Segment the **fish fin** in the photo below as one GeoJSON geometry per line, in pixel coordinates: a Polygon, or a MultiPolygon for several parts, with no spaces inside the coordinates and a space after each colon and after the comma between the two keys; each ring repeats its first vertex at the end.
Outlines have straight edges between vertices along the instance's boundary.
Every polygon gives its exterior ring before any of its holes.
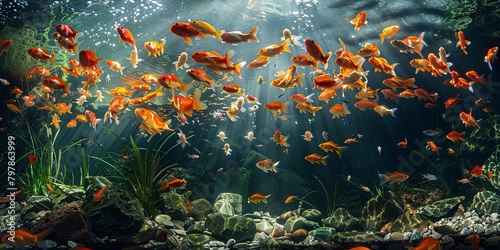
{"type": "Polygon", "coordinates": [[[200,99],[202,94],[200,89],[196,89],[194,92],[193,99],[193,109],[196,110],[206,110],[208,108],[207,104],[203,103],[200,99]]]}
{"type": "Polygon", "coordinates": [[[242,78],[240,70],[242,67],[246,65],[246,61],[242,61],[244,62],[241,62],[236,65],[234,70],[237,75],[238,75],[240,79],[242,78]]]}
{"type": "Polygon", "coordinates": [[[56,66],[55,59],[56,54],[52,54],[49,59],[51,63],[55,66],[56,66]]]}
{"type": "Polygon", "coordinates": [[[305,75],[305,73],[302,73],[298,75],[295,80],[296,81],[298,85],[303,86],[301,79],[301,77],[305,75]]]}
{"type": "Polygon", "coordinates": [[[224,34],[225,32],[225,30],[218,30],[217,32],[216,30],[215,36],[217,40],[222,41],[222,37],[221,39],[222,34],[224,34]]]}
{"type": "Polygon", "coordinates": [[[190,37],[183,37],[184,41],[190,46],[192,46],[193,45],[192,41],[190,37]]]}
{"type": "Polygon", "coordinates": [[[44,249],[47,249],[47,247],[44,241],[44,237],[45,238],[53,232],[54,228],[55,227],[50,227],[40,233],[34,236],[34,240],[37,245],[44,249]]]}
{"type": "Polygon", "coordinates": [[[391,110],[391,114],[395,119],[396,117],[395,111],[396,112],[398,108],[392,108],[391,110]]]}
{"type": "Polygon", "coordinates": [[[185,96],[187,93],[187,91],[191,89],[194,85],[190,84],[179,84],[179,90],[181,94],[185,96]]]}
{"type": "Polygon", "coordinates": [[[259,41],[256,35],[257,35],[257,34],[259,30],[259,28],[258,27],[254,27],[250,32],[249,37],[250,35],[250,39],[256,41],[258,43],[259,41]]]}
{"type": "Polygon", "coordinates": [[[311,98],[314,94],[315,96],[315,93],[311,93],[313,94],[307,95],[305,99],[307,100],[305,101],[310,103],[314,102],[311,98]]]}
{"type": "Polygon", "coordinates": [[[291,53],[290,48],[289,50],[289,46],[290,44],[288,39],[284,41],[281,45],[283,51],[287,53],[291,53]]]}

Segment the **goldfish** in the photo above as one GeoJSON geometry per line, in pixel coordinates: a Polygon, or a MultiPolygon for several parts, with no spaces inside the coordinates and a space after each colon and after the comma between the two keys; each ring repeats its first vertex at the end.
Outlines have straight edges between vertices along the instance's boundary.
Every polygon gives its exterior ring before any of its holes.
{"type": "Polygon", "coordinates": [[[399,96],[406,99],[410,99],[416,97],[415,93],[412,91],[414,90],[406,89],[404,91],[399,94],[399,96]]]}
{"type": "Polygon", "coordinates": [[[87,102],[86,98],[87,100],[87,97],[85,95],[81,95],[83,96],[80,96],[76,102],[78,106],[81,106],[85,103],[83,102],[87,102]]]}
{"type": "Polygon", "coordinates": [[[396,118],[396,112],[398,108],[391,108],[393,109],[386,107],[388,106],[382,105],[378,105],[373,108],[374,111],[378,113],[382,117],[388,114],[395,118],[396,118]]]}
{"type": "Polygon", "coordinates": [[[132,95],[132,94],[128,88],[124,86],[118,86],[108,91],[108,93],[114,96],[126,96],[131,97],[132,95]]]}
{"type": "Polygon", "coordinates": [[[162,191],[166,189],[171,189],[169,190],[184,188],[187,183],[187,181],[186,180],[175,177],[169,181],[163,180],[160,181],[161,186],[158,191],[162,191]]]}
{"type": "Polygon", "coordinates": [[[340,159],[342,156],[342,152],[349,148],[346,146],[340,146],[336,144],[332,141],[327,141],[320,144],[319,145],[320,148],[324,151],[328,153],[329,152],[336,152],[340,159]]]}
{"type": "Polygon", "coordinates": [[[296,83],[297,84],[301,86],[302,86],[302,82],[301,79],[304,75],[304,73],[299,74],[296,78],[295,75],[296,71],[296,67],[295,65],[291,65],[283,75],[276,79],[271,82],[270,85],[274,87],[280,88],[284,90],[287,88],[294,88],[296,83]]]}
{"type": "Polygon", "coordinates": [[[269,57],[265,56],[261,56],[256,59],[248,64],[247,66],[248,68],[259,69],[264,67],[268,65],[269,61],[269,57]]]}
{"type": "Polygon", "coordinates": [[[72,105],[71,102],[68,106],[66,103],[62,102],[60,103],[54,103],[54,105],[60,112],[60,114],[65,114],[67,113],[72,114],[71,109],[72,105]]]}
{"type": "Polygon", "coordinates": [[[470,173],[472,177],[478,177],[482,175],[483,171],[482,167],[481,167],[477,165],[471,170],[471,172],[470,173]]]}
{"type": "Polygon", "coordinates": [[[275,100],[277,101],[272,101],[264,105],[264,107],[265,109],[270,111],[275,117],[281,114],[282,113],[286,113],[287,111],[288,102],[282,102],[275,100]]]}
{"type": "Polygon", "coordinates": [[[228,84],[221,87],[221,89],[227,93],[232,94],[240,95],[244,95],[244,89],[242,88],[237,84],[228,84]]]}
{"type": "Polygon", "coordinates": [[[375,68],[375,72],[383,72],[387,74],[391,74],[392,76],[396,76],[394,69],[399,63],[395,63],[391,65],[389,65],[389,64],[385,58],[377,57],[372,57],[368,59],[368,62],[375,68]]]}
{"type": "Polygon", "coordinates": [[[410,177],[406,174],[398,172],[392,172],[394,173],[386,174],[379,174],[380,181],[380,185],[387,184],[385,183],[393,184],[395,183],[400,184],[404,181],[410,177]]]}
{"type": "Polygon", "coordinates": [[[179,56],[177,60],[177,61],[171,63],[175,65],[176,71],[179,69],[188,68],[189,68],[189,65],[187,64],[188,54],[186,52],[182,52],[179,56]]]}
{"type": "Polygon", "coordinates": [[[459,115],[460,120],[462,121],[466,128],[467,127],[476,127],[478,126],[478,122],[472,116],[472,108],[470,108],[470,112],[469,113],[461,112],[459,115]]]}
{"type": "Polygon", "coordinates": [[[407,89],[409,87],[418,87],[413,83],[415,82],[415,78],[408,78],[406,79],[396,76],[389,78],[383,80],[382,83],[390,88],[395,91],[396,90],[399,88],[407,89]]]}
{"type": "Polygon", "coordinates": [[[491,63],[495,61],[496,58],[497,60],[498,46],[493,46],[495,47],[490,48],[487,53],[484,60],[488,65],[490,69],[491,70],[492,70],[492,66],[491,63]]]}
{"type": "Polygon", "coordinates": [[[16,95],[15,98],[18,99],[23,92],[19,87],[15,86],[11,88],[10,89],[11,94],[15,94],[16,95]]]}
{"type": "Polygon", "coordinates": [[[66,49],[67,52],[71,54],[72,53],[76,53],[77,52],[79,43],[73,43],[70,39],[60,36],[59,33],[55,32],[54,34],[53,32],[53,37],[55,38],[58,43],[60,48],[62,48],[66,49]]]}
{"type": "Polygon", "coordinates": [[[464,184],[466,184],[470,182],[470,179],[464,178],[462,179],[457,180],[457,183],[464,184]]]}
{"type": "MultiPolygon", "coordinates": [[[[71,59],[69,62],[71,66],[71,68],[65,67],[66,66],[61,66],[61,69],[65,72],[75,77],[79,77],[82,74],[83,70],[80,63],[75,59],[71,59]]],[[[50,72],[49,71],[47,76],[50,76],[50,72]]],[[[48,69],[47,70],[48,72],[48,69]]]]}
{"type": "Polygon", "coordinates": [[[313,134],[311,133],[313,132],[307,131],[301,136],[305,138],[303,139],[308,142],[311,142],[312,138],[314,138],[313,134]]]}
{"type": "Polygon", "coordinates": [[[289,135],[286,136],[282,135],[281,131],[277,130],[274,133],[273,137],[271,138],[276,144],[276,145],[285,147],[289,147],[291,145],[286,141],[288,141],[289,135]]]}
{"type": "Polygon", "coordinates": [[[283,37],[281,37],[281,41],[288,40],[290,41],[291,45],[293,45],[301,47],[304,46],[298,41],[303,37],[301,36],[293,36],[290,30],[288,29],[284,29],[283,32],[283,37]]]}
{"type": "Polygon", "coordinates": [[[59,24],[55,26],[55,28],[57,32],[61,37],[66,38],[72,43],[73,43],[76,38],[76,35],[80,33],[78,32],[76,32],[70,25],[64,24],[59,24]]]}
{"type": "Polygon", "coordinates": [[[138,56],[138,51],[135,49],[131,51],[130,58],[129,57],[132,66],[133,68],[137,68],[137,64],[143,60],[141,59],[139,59],[138,56]]]}
{"type": "Polygon", "coordinates": [[[332,119],[335,118],[337,118],[341,116],[346,116],[350,114],[351,114],[351,112],[348,108],[345,102],[341,104],[336,104],[329,109],[329,113],[332,114],[332,119]]]}
{"type": "Polygon", "coordinates": [[[119,97],[115,97],[110,103],[110,106],[104,117],[104,122],[106,122],[109,118],[111,123],[111,119],[115,119],[115,123],[118,125],[119,124],[118,115],[125,113],[131,101],[127,98],[122,97],[118,96],[119,97]]]}
{"type": "Polygon", "coordinates": [[[77,114],[75,118],[76,121],[77,119],[77,121],[85,123],[88,122],[88,121],[85,114],[77,114]]]}
{"type": "MultiPolygon", "coordinates": [[[[354,24],[354,30],[358,31],[362,26],[368,23],[366,20],[367,16],[367,13],[364,11],[362,11],[358,13],[354,19],[350,20],[350,23],[353,24],[354,24]]],[[[347,17],[346,20],[349,20],[347,17]]]]}
{"type": "Polygon", "coordinates": [[[226,138],[227,140],[227,137],[226,137],[224,132],[222,131],[220,131],[218,135],[219,138],[223,143],[226,138]]]}
{"type": "Polygon", "coordinates": [[[190,70],[186,70],[186,74],[194,80],[197,81],[207,84],[214,92],[215,90],[215,81],[209,77],[206,73],[206,72],[201,69],[188,69],[190,70]]]}
{"type": "Polygon", "coordinates": [[[133,35],[130,30],[122,26],[118,26],[117,29],[118,35],[119,33],[119,38],[122,43],[128,43],[133,46],[136,47],[136,43],[134,38],[133,35]]]}
{"type": "Polygon", "coordinates": [[[313,78],[313,88],[326,89],[332,88],[338,85],[339,84],[336,80],[336,79],[329,75],[320,75],[313,78]]]}
{"type": "Polygon", "coordinates": [[[37,162],[39,158],[35,155],[34,154],[30,154],[29,156],[28,154],[28,166],[29,166],[37,162]]]}
{"type": "Polygon", "coordinates": [[[186,44],[192,46],[192,42],[190,38],[198,36],[206,39],[206,35],[204,33],[200,32],[191,26],[189,23],[185,22],[177,22],[173,24],[172,24],[169,29],[174,34],[183,38],[186,44]]]}
{"type": "Polygon", "coordinates": [[[466,140],[464,138],[465,132],[460,133],[456,131],[452,131],[446,135],[446,138],[451,141],[454,142],[458,141],[462,141],[466,140]]]}
{"type": "Polygon", "coordinates": [[[470,84],[471,85],[475,83],[479,83],[484,85],[485,83],[486,85],[487,81],[482,75],[480,76],[476,71],[472,70],[466,72],[466,76],[472,81],[470,84]]]}
{"type": "Polygon", "coordinates": [[[101,200],[105,192],[109,187],[109,185],[106,185],[102,187],[96,194],[93,199],[95,203],[96,202],[97,202],[101,200]]]}
{"type": "Polygon", "coordinates": [[[385,39],[391,38],[392,37],[397,34],[397,33],[399,30],[399,26],[397,25],[393,25],[388,27],[387,27],[383,29],[382,33],[379,34],[380,40],[381,38],[381,43],[383,44],[385,39]]]}
{"type": "Polygon", "coordinates": [[[140,130],[145,130],[151,135],[157,133],[161,135],[163,130],[170,131],[174,131],[168,126],[171,124],[171,120],[163,121],[163,119],[154,111],[148,109],[142,108],[135,108],[134,112],[137,118],[141,124],[140,126],[140,130]]]}
{"type": "Polygon", "coordinates": [[[435,142],[431,140],[430,140],[425,144],[427,144],[426,148],[429,150],[433,151],[434,152],[439,156],[440,155],[439,152],[442,148],[437,146],[435,142]]]}
{"type": "Polygon", "coordinates": [[[261,104],[258,99],[259,98],[257,98],[251,94],[247,94],[245,97],[248,102],[250,103],[254,103],[258,105],[262,105],[261,104]]]}
{"type": "Polygon", "coordinates": [[[415,74],[416,74],[421,71],[424,72],[429,71],[427,72],[432,72],[433,70],[431,63],[428,60],[424,59],[413,59],[411,60],[410,61],[410,65],[414,67],[416,70],[415,69],[415,74]]]}
{"type": "Polygon", "coordinates": [[[22,111],[19,107],[14,104],[10,103],[9,102],[6,106],[12,111],[16,113],[21,113],[22,111]]]}
{"type": "Polygon", "coordinates": [[[298,196],[291,195],[287,197],[285,201],[285,204],[289,204],[289,203],[293,202],[293,199],[294,201],[297,197],[298,199],[298,196]]]}
{"type": "Polygon", "coordinates": [[[313,164],[321,164],[326,165],[326,159],[330,156],[328,155],[322,156],[316,153],[312,153],[314,154],[307,155],[304,159],[309,162],[313,164]]]}
{"type": "Polygon", "coordinates": [[[22,248],[26,246],[38,246],[44,249],[47,249],[44,239],[53,232],[54,228],[50,227],[38,234],[34,234],[30,231],[24,228],[20,228],[12,232],[12,234],[8,234],[4,235],[1,239],[4,244],[12,246],[16,248],[22,248]]]}
{"type": "Polygon", "coordinates": [[[144,43],[144,45],[148,52],[148,56],[152,55],[151,54],[155,57],[160,55],[164,53],[164,47],[166,43],[166,40],[164,40],[160,43],[159,43],[156,41],[148,41],[144,43]]]}
{"type": "Polygon", "coordinates": [[[368,57],[373,56],[373,55],[378,57],[380,54],[380,52],[377,44],[365,43],[364,47],[357,52],[356,54],[363,57],[368,57]]]}
{"type": "Polygon", "coordinates": [[[344,143],[347,144],[356,143],[358,142],[358,138],[349,138],[345,140],[344,143]]]}
{"type": "Polygon", "coordinates": [[[252,40],[256,41],[258,44],[259,40],[256,36],[259,30],[259,28],[258,27],[254,27],[248,34],[240,31],[236,31],[224,32],[221,36],[221,38],[223,42],[235,45],[242,42],[248,43],[252,40]]]}
{"type": "Polygon", "coordinates": [[[97,119],[95,113],[89,110],[86,110],[85,112],[85,116],[87,121],[91,127],[95,130],[96,128],[97,122],[98,124],[101,120],[102,119],[97,119]]]}
{"type": "Polygon", "coordinates": [[[363,111],[365,111],[367,109],[372,109],[377,106],[379,105],[376,100],[368,100],[364,99],[355,103],[354,106],[355,107],[363,111]]]}
{"type": "Polygon", "coordinates": [[[75,119],[73,119],[69,121],[66,125],[67,128],[73,128],[77,126],[77,120],[75,119]]]}
{"type": "Polygon", "coordinates": [[[307,102],[300,102],[295,106],[299,111],[300,113],[307,112],[311,113],[314,117],[316,113],[316,112],[322,109],[324,107],[320,106],[313,106],[311,103],[307,102]]]}
{"type": "Polygon", "coordinates": [[[119,72],[123,75],[123,69],[126,68],[122,66],[119,62],[112,60],[106,60],[106,64],[113,70],[119,72]]]}
{"type": "Polygon", "coordinates": [[[256,166],[263,171],[267,173],[269,171],[277,173],[277,171],[276,167],[279,163],[279,161],[275,162],[269,159],[265,159],[256,163],[256,166]]]}
{"type": "Polygon", "coordinates": [[[49,52],[42,48],[31,48],[27,51],[30,56],[36,60],[41,60],[46,62],[48,60],[55,66],[56,64],[55,62],[55,58],[56,54],[54,54],[50,55],[49,52]]]}
{"type": "Polygon", "coordinates": [[[458,31],[457,36],[458,42],[457,40],[456,47],[460,47],[464,54],[467,54],[466,47],[468,45],[471,43],[470,41],[465,39],[465,35],[464,35],[463,31],[458,31]]]}
{"type": "Polygon", "coordinates": [[[8,39],[4,39],[0,41],[0,50],[7,50],[12,44],[12,40],[8,39]]]}
{"type": "Polygon", "coordinates": [[[460,100],[459,95],[455,96],[457,97],[452,97],[448,99],[444,102],[445,106],[446,109],[450,109],[454,107],[461,99],[460,100]]]}
{"type": "Polygon", "coordinates": [[[262,202],[267,204],[268,203],[267,200],[271,195],[263,195],[259,193],[255,193],[247,198],[248,203],[250,203],[251,202],[256,204],[257,203],[262,202]]]}
{"type": "Polygon", "coordinates": [[[404,138],[404,141],[398,142],[397,145],[398,147],[403,148],[407,148],[408,143],[406,138],[404,138]]]}
{"type": "Polygon", "coordinates": [[[368,87],[367,87],[365,88],[364,88],[357,93],[355,94],[355,98],[358,99],[362,99],[366,100],[375,98],[378,99],[378,89],[373,90],[368,87]]]}
{"type": "Polygon", "coordinates": [[[225,142],[223,149],[225,153],[225,155],[231,155],[232,148],[231,150],[230,145],[231,144],[226,143],[225,142]]]}
{"type": "Polygon", "coordinates": [[[311,39],[306,39],[304,42],[305,47],[308,54],[310,56],[314,59],[315,63],[318,61],[322,63],[324,65],[324,69],[325,71],[328,67],[328,62],[333,52],[329,52],[325,55],[321,46],[313,40],[311,39]]]}
{"type": "Polygon", "coordinates": [[[407,250],[431,250],[429,249],[440,250],[442,247],[442,245],[439,240],[436,239],[432,237],[426,237],[420,241],[416,247],[411,247],[407,250]]]}
{"type": "Polygon", "coordinates": [[[55,125],[53,126],[58,130],[60,129],[59,122],[61,122],[61,120],[59,120],[59,116],[57,114],[53,114],[51,125],[55,125]]]}
{"type": "Polygon", "coordinates": [[[157,97],[158,96],[163,96],[163,94],[160,87],[155,91],[151,91],[153,92],[148,93],[142,97],[135,98],[130,101],[130,105],[138,105],[146,103],[151,100],[157,97]]]}
{"type": "Polygon", "coordinates": [[[203,103],[200,99],[201,95],[201,90],[197,88],[194,92],[194,94],[186,97],[178,96],[177,95],[172,98],[174,99],[169,99],[169,100],[173,107],[176,111],[179,111],[188,116],[191,117],[193,113],[193,111],[200,111],[205,110],[208,108],[207,104],[203,103]]]}
{"type": "Polygon", "coordinates": [[[216,37],[217,40],[222,41],[221,35],[226,31],[222,30],[218,30],[210,24],[206,22],[202,21],[191,21],[189,24],[192,28],[206,35],[210,35],[211,36],[216,37]]]}
{"type": "Polygon", "coordinates": [[[258,53],[260,56],[273,57],[277,55],[281,55],[282,52],[291,53],[290,49],[287,47],[290,45],[289,40],[285,40],[281,45],[273,44],[259,50],[258,53]]]}
{"type": "Polygon", "coordinates": [[[162,86],[168,89],[170,88],[175,89],[179,89],[180,93],[184,95],[186,95],[187,91],[193,87],[193,85],[189,84],[185,84],[181,83],[180,79],[174,74],[166,74],[157,78],[158,83],[162,86]]]}
{"type": "Polygon", "coordinates": [[[241,112],[245,112],[245,108],[243,107],[244,99],[244,98],[240,96],[236,101],[232,103],[226,112],[229,119],[234,122],[237,121],[237,115],[241,110],[241,112]]]}
{"type": "Polygon", "coordinates": [[[254,134],[251,130],[250,133],[249,131],[245,137],[244,135],[244,138],[249,140],[250,141],[254,141],[252,140],[257,139],[254,135],[254,134]]]}
{"type": "Polygon", "coordinates": [[[291,61],[296,64],[302,67],[302,68],[307,67],[311,67],[315,69],[316,70],[318,70],[317,63],[319,61],[315,60],[311,60],[313,59],[311,56],[303,54],[301,54],[291,58],[291,61]]]}

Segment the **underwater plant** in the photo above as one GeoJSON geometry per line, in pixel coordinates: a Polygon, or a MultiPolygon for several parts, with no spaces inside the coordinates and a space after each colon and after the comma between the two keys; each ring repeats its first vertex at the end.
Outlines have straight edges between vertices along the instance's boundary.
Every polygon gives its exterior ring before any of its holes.
{"type": "Polygon", "coordinates": [[[175,133],[171,132],[162,140],[158,148],[154,149],[154,140],[149,140],[147,148],[140,148],[132,136],[129,137],[129,146],[113,131],[105,127],[105,129],[118,139],[124,149],[131,153],[127,162],[128,169],[117,167],[116,158],[111,156],[109,152],[106,153],[108,157],[102,157],[90,156],[90,158],[98,160],[113,169],[122,176],[118,178],[127,180],[131,187],[134,194],[142,205],[146,216],[153,216],[156,210],[156,204],[159,198],[156,185],[164,176],[165,171],[176,166],[177,163],[169,164],[171,159],[164,161],[164,157],[169,156],[169,152],[180,144],[176,144],[165,151],[162,151],[163,147],[167,144],[175,133]]]}

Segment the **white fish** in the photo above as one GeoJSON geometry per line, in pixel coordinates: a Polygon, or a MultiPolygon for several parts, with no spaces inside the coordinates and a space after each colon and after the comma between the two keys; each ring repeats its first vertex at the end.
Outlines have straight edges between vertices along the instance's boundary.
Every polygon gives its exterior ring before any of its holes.
{"type": "Polygon", "coordinates": [[[88,98],[84,95],[80,96],[76,103],[79,105],[77,106],[82,106],[84,102],[88,102],[87,101],[86,99],[88,98]]]}
{"type": "Polygon", "coordinates": [[[1,78],[0,77],[0,82],[4,85],[10,85],[10,82],[9,84],[8,80],[1,78]]]}
{"type": "Polygon", "coordinates": [[[305,138],[303,139],[308,142],[310,142],[312,138],[314,138],[313,134],[311,133],[313,132],[307,131],[301,136],[305,138]]]}
{"type": "Polygon", "coordinates": [[[327,131],[323,131],[322,134],[323,140],[328,141],[328,132],[327,131]]]}
{"type": "Polygon", "coordinates": [[[133,49],[130,55],[130,59],[129,57],[132,66],[134,67],[132,68],[137,68],[137,64],[143,60],[141,59],[139,59],[138,56],[138,52],[135,48],[134,51],[133,49]]]}
{"type": "Polygon", "coordinates": [[[220,131],[218,135],[221,141],[224,142],[225,138],[226,139],[228,138],[226,137],[224,132],[220,131]]]}
{"type": "Polygon", "coordinates": [[[435,175],[431,174],[427,174],[429,173],[426,174],[422,174],[422,177],[427,180],[432,181],[437,180],[437,177],[435,175]]]}
{"type": "Polygon", "coordinates": [[[254,133],[251,131],[249,132],[248,132],[247,136],[243,137],[245,138],[249,140],[249,141],[253,141],[253,140],[258,138],[254,137],[254,133]]]}
{"type": "Polygon", "coordinates": [[[380,145],[379,147],[378,145],[377,150],[379,153],[380,156],[381,154],[382,149],[380,145]]]}
{"type": "Polygon", "coordinates": [[[258,105],[254,105],[248,109],[249,112],[253,112],[257,110],[259,107],[258,105]]]}
{"type": "Polygon", "coordinates": [[[96,91],[96,96],[98,101],[102,102],[102,99],[106,97],[102,96],[102,92],[99,90],[96,91]]]}
{"type": "Polygon", "coordinates": [[[188,54],[186,52],[182,52],[179,56],[177,61],[176,61],[171,64],[174,64],[177,72],[178,69],[189,68],[189,65],[186,63],[188,59],[188,54]]]}
{"type": "Polygon", "coordinates": [[[227,143],[226,144],[225,142],[224,147],[223,149],[226,155],[231,155],[231,153],[229,153],[233,150],[229,147],[231,146],[227,143]]]}
{"type": "Polygon", "coordinates": [[[198,159],[201,157],[199,155],[195,154],[190,155],[188,152],[187,154],[190,159],[198,159]]]}
{"type": "Polygon", "coordinates": [[[361,189],[366,192],[371,192],[371,191],[368,187],[364,186],[361,186],[361,189]]]}
{"type": "Polygon", "coordinates": [[[179,129],[179,133],[177,133],[179,137],[179,141],[178,139],[177,143],[180,143],[182,148],[185,148],[186,145],[190,146],[191,145],[187,140],[186,135],[182,132],[180,128],[179,129]]]}

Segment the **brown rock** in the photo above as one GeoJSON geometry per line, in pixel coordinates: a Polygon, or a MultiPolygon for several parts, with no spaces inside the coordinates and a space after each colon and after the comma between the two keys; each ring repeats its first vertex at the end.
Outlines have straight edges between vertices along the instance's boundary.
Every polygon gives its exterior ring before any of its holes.
{"type": "Polygon", "coordinates": [[[308,234],[308,232],[304,229],[298,229],[292,233],[292,240],[296,243],[297,243],[301,242],[305,240],[308,234]]]}
{"type": "Polygon", "coordinates": [[[281,237],[285,235],[285,231],[283,227],[274,227],[270,234],[269,235],[269,236],[274,238],[281,237]]]}
{"type": "Polygon", "coordinates": [[[71,203],[66,205],[61,209],[56,210],[47,214],[43,217],[40,220],[33,229],[33,232],[37,233],[41,232],[50,227],[55,228],[51,236],[55,238],[55,240],[61,243],[70,240],[78,242],[89,242],[91,239],[91,228],[88,220],[83,210],[78,204],[71,203]]]}

